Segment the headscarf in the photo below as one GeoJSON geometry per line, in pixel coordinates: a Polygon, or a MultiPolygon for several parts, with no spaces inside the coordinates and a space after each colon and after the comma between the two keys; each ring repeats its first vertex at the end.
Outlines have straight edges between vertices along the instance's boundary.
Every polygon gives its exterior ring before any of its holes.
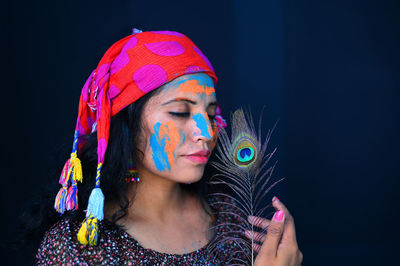
{"type": "MultiPolygon", "coordinates": [[[[218,79],[210,62],[196,45],[187,37],[181,33],[170,31],[155,31],[143,32],[134,28],[133,34],[118,41],[109,48],[100,61],[97,67],[91,74],[84,85],[80,96],[78,116],[75,131],[71,157],[64,165],[59,182],[62,186],[56,197],[54,209],[63,214],[65,210],[78,210],[77,182],[82,182],[82,170],[80,161],[78,157],[78,149],[83,145],[81,136],[97,131],[98,145],[97,149],[98,159],[95,186],[90,195],[85,219],[78,234],[78,239],[81,244],[96,245],[98,233],[98,222],[104,218],[104,196],[100,187],[101,170],[108,143],[111,117],[146,94],[168,82],[182,75],[193,73],[204,73],[210,76],[216,85],[218,79]]],[[[216,122],[217,126],[227,126],[218,112],[216,122]]]]}

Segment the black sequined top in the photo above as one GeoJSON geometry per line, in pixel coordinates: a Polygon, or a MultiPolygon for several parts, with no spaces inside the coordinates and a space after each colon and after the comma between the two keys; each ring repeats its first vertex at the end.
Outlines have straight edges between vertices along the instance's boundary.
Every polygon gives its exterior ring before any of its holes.
{"type": "Polygon", "coordinates": [[[80,226],[79,222],[64,219],[55,224],[49,231],[47,231],[36,256],[36,263],[40,265],[58,264],[81,265],[185,265],[220,265],[247,264],[247,257],[250,253],[243,242],[247,241],[241,232],[243,231],[241,226],[243,222],[238,215],[238,211],[233,208],[229,203],[233,202],[227,198],[215,197],[212,199],[208,199],[209,204],[216,217],[216,227],[214,236],[210,242],[205,246],[195,251],[184,254],[172,254],[162,253],[142,247],[133,237],[119,227],[106,220],[101,221],[99,225],[100,232],[97,246],[89,246],[81,245],[77,240],[76,236],[80,226]],[[231,241],[218,242],[222,237],[228,235],[231,237],[231,241]]]}

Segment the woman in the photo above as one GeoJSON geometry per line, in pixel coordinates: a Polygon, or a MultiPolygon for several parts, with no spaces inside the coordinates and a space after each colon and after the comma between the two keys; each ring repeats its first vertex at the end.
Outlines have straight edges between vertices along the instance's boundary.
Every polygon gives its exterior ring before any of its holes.
{"type": "MultiPolygon", "coordinates": [[[[106,53],[90,76],[82,90],[72,153],[63,170],[60,179],[61,188],[56,198],[55,209],[65,215],[46,234],[36,257],[38,264],[58,263],[83,264],[207,264],[244,263],[247,257],[236,253],[241,248],[236,244],[218,246],[216,254],[208,252],[210,242],[226,230],[239,229],[241,224],[231,214],[234,210],[215,203],[220,201],[207,197],[205,168],[217,140],[218,128],[224,124],[223,119],[219,116],[214,87],[218,80],[209,61],[189,38],[177,32],[144,32],[134,29],[133,34],[115,43],[106,53]],[[234,227],[216,229],[213,225],[222,221],[229,221],[234,227]],[[85,214],[79,206],[84,206],[85,214]],[[87,217],[81,222],[82,215],[87,217]]],[[[258,217],[249,217],[249,222],[261,228],[268,228],[268,235],[252,232],[242,232],[248,238],[254,238],[259,244],[254,244],[254,249],[259,252],[255,265],[300,265],[302,257],[297,248],[293,219],[283,204],[274,197],[273,206],[278,210],[271,221],[258,217]]]]}

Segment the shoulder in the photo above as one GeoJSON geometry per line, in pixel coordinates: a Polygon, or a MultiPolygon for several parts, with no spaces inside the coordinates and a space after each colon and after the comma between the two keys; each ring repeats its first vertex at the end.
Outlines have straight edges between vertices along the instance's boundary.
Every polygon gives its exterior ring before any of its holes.
{"type": "Polygon", "coordinates": [[[93,265],[104,264],[108,255],[115,254],[113,258],[114,260],[118,260],[118,253],[115,249],[121,238],[121,231],[119,230],[109,222],[105,221],[101,221],[99,225],[100,232],[99,237],[99,244],[96,246],[81,245],[77,239],[77,235],[81,223],[74,220],[62,219],[50,228],[45,234],[36,256],[36,263],[41,265],[54,264],[66,264],[93,265]]]}
{"type": "Polygon", "coordinates": [[[39,264],[79,263],[79,256],[77,247],[78,243],[75,239],[74,232],[79,225],[71,220],[66,219],[62,219],[51,227],[45,234],[38,251],[36,257],[36,263],[39,264]]]}

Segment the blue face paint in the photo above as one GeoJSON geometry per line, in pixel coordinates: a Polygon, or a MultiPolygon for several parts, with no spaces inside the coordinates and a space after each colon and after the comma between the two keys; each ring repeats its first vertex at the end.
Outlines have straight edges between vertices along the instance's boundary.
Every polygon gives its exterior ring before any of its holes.
{"type": "Polygon", "coordinates": [[[179,131],[180,137],[180,144],[183,144],[185,142],[185,138],[186,138],[185,134],[183,130],[181,130],[179,131]]]}
{"type": "Polygon", "coordinates": [[[170,165],[169,163],[167,154],[165,150],[166,140],[164,137],[160,140],[159,133],[159,132],[161,124],[159,122],[154,125],[154,132],[150,137],[150,145],[152,149],[153,153],[153,160],[156,166],[159,171],[163,171],[167,169],[170,170],[170,165]]]}
{"type": "Polygon", "coordinates": [[[209,130],[210,125],[209,121],[205,119],[205,118],[202,114],[198,113],[193,115],[193,119],[196,123],[196,126],[200,129],[201,133],[201,135],[207,138],[211,138],[210,134],[208,128],[209,130]]]}
{"type": "Polygon", "coordinates": [[[184,79],[180,80],[175,83],[175,86],[179,87],[181,84],[186,82],[190,80],[197,80],[198,84],[205,87],[214,87],[213,79],[206,74],[203,73],[199,74],[201,73],[197,74],[196,74],[185,77],[184,79]]]}

